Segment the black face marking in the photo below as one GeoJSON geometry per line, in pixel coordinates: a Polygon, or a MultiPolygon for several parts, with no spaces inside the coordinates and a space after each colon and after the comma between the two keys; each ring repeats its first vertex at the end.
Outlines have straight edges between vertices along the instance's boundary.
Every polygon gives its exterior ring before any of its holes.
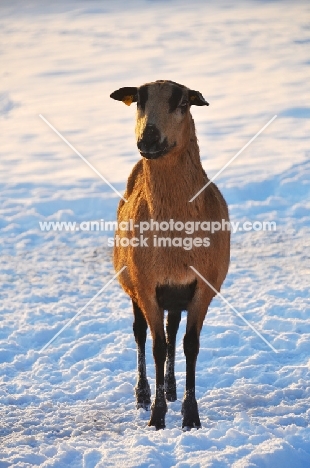
{"type": "Polygon", "coordinates": [[[181,88],[177,86],[173,86],[172,89],[172,93],[169,99],[169,110],[170,114],[172,112],[177,108],[181,101],[183,94],[182,90],[181,88]]]}
{"type": "Polygon", "coordinates": [[[187,310],[189,304],[194,296],[197,284],[196,278],[193,282],[187,285],[162,285],[156,287],[156,296],[158,305],[165,310],[174,311],[182,311],[187,310]]]}
{"type": "Polygon", "coordinates": [[[139,95],[138,102],[138,107],[143,111],[145,110],[145,106],[148,98],[148,87],[145,85],[144,85],[139,88],[138,97],[139,95]]]}

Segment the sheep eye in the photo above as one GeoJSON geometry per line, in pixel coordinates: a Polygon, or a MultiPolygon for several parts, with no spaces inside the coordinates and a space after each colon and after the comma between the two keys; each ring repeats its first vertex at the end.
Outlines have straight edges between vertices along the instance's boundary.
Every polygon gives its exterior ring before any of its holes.
{"type": "Polygon", "coordinates": [[[188,104],[188,101],[184,101],[178,106],[182,109],[183,109],[187,108],[188,104]]]}
{"type": "Polygon", "coordinates": [[[184,101],[178,106],[179,110],[180,108],[183,115],[186,111],[188,107],[188,103],[189,105],[188,101],[184,101]]]}

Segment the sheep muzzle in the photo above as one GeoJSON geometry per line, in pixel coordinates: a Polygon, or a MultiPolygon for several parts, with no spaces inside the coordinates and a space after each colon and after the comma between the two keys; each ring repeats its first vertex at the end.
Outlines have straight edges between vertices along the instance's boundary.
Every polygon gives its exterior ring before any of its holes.
{"type": "Polygon", "coordinates": [[[152,124],[147,124],[140,139],[138,140],[137,145],[141,155],[147,159],[156,159],[161,156],[162,156],[168,152],[170,148],[169,149],[167,138],[165,138],[161,142],[161,135],[159,130],[156,125],[152,124]]]}

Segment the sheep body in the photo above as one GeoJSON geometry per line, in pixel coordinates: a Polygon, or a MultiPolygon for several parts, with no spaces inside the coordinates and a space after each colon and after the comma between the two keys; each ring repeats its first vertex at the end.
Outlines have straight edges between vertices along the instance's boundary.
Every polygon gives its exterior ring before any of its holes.
{"type": "MultiPolygon", "coordinates": [[[[216,232],[211,234],[207,231],[195,230],[195,237],[205,238],[208,234],[212,248],[202,253],[202,247],[195,247],[191,250],[185,250],[178,247],[152,248],[152,236],[163,237],[177,236],[182,238],[189,237],[184,231],[146,231],[145,234],[148,239],[148,248],[142,247],[119,247],[114,249],[114,265],[117,272],[126,265],[127,269],[121,274],[119,280],[126,293],[134,300],[139,301],[147,284],[151,289],[154,296],[155,285],[168,283],[175,284],[187,284],[196,279],[196,275],[189,265],[195,266],[205,278],[210,279],[215,289],[219,290],[228,270],[229,256],[225,254],[226,261],[217,265],[218,252],[227,249],[227,239],[229,239],[229,231],[223,239],[222,233],[216,232]],[[209,278],[211,271],[214,277],[209,278]]],[[[135,225],[151,219],[159,222],[173,219],[181,222],[206,220],[222,222],[223,219],[228,221],[228,210],[218,189],[215,184],[211,183],[202,195],[202,202],[206,201],[205,206],[198,200],[190,205],[178,206],[170,202],[181,198],[178,188],[180,184],[180,169],[176,170],[164,161],[158,161],[156,184],[160,185],[161,179],[167,177],[168,172],[172,190],[165,190],[165,195],[158,204],[148,203],[150,196],[150,187],[146,187],[145,178],[145,173],[148,173],[147,161],[140,160],[133,169],[128,181],[127,189],[124,195],[128,202],[120,201],[117,218],[119,223],[133,218],[135,225]]],[[[116,234],[120,237],[140,237],[140,227],[136,227],[131,231],[117,230],[116,234]]],[[[209,181],[204,173],[201,182],[196,185],[197,191],[209,181]]],[[[186,203],[196,190],[192,186],[185,196],[186,203]]],[[[154,174],[154,166],[151,170],[154,174]]]]}

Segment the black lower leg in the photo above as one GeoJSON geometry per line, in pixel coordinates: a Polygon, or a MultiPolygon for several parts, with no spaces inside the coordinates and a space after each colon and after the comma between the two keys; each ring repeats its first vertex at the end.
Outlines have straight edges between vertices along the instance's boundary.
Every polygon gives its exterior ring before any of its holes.
{"type": "Polygon", "coordinates": [[[197,357],[199,350],[199,339],[197,331],[195,327],[194,327],[187,331],[184,337],[184,351],[186,358],[186,388],[182,407],[183,419],[182,427],[192,428],[194,427],[199,428],[201,425],[198,412],[198,408],[195,396],[195,374],[197,357]]]}
{"type": "Polygon", "coordinates": [[[165,383],[165,389],[166,397],[167,401],[174,401],[177,399],[176,384],[174,369],[175,363],[175,353],[176,337],[180,322],[181,318],[181,311],[169,311],[168,313],[166,326],[167,346],[167,358],[166,362],[165,383]]]}
{"type": "Polygon", "coordinates": [[[133,304],[134,320],[133,327],[134,335],[137,346],[137,358],[138,378],[136,388],[135,386],[136,402],[137,408],[143,408],[147,410],[149,409],[151,401],[151,393],[146,374],[145,347],[147,328],[147,323],[143,314],[141,310],[133,300],[133,304]]]}
{"type": "Polygon", "coordinates": [[[155,426],[157,430],[165,428],[165,415],[167,411],[167,406],[165,398],[164,389],[164,366],[166,358],[166,343],[165,336],[156,335],[153,339],[153,353],[155,362],[156,370],[156,394],[155,399],[152,405],[152,410],[151,417],[149,422],[149,426],[155,426]]]}

